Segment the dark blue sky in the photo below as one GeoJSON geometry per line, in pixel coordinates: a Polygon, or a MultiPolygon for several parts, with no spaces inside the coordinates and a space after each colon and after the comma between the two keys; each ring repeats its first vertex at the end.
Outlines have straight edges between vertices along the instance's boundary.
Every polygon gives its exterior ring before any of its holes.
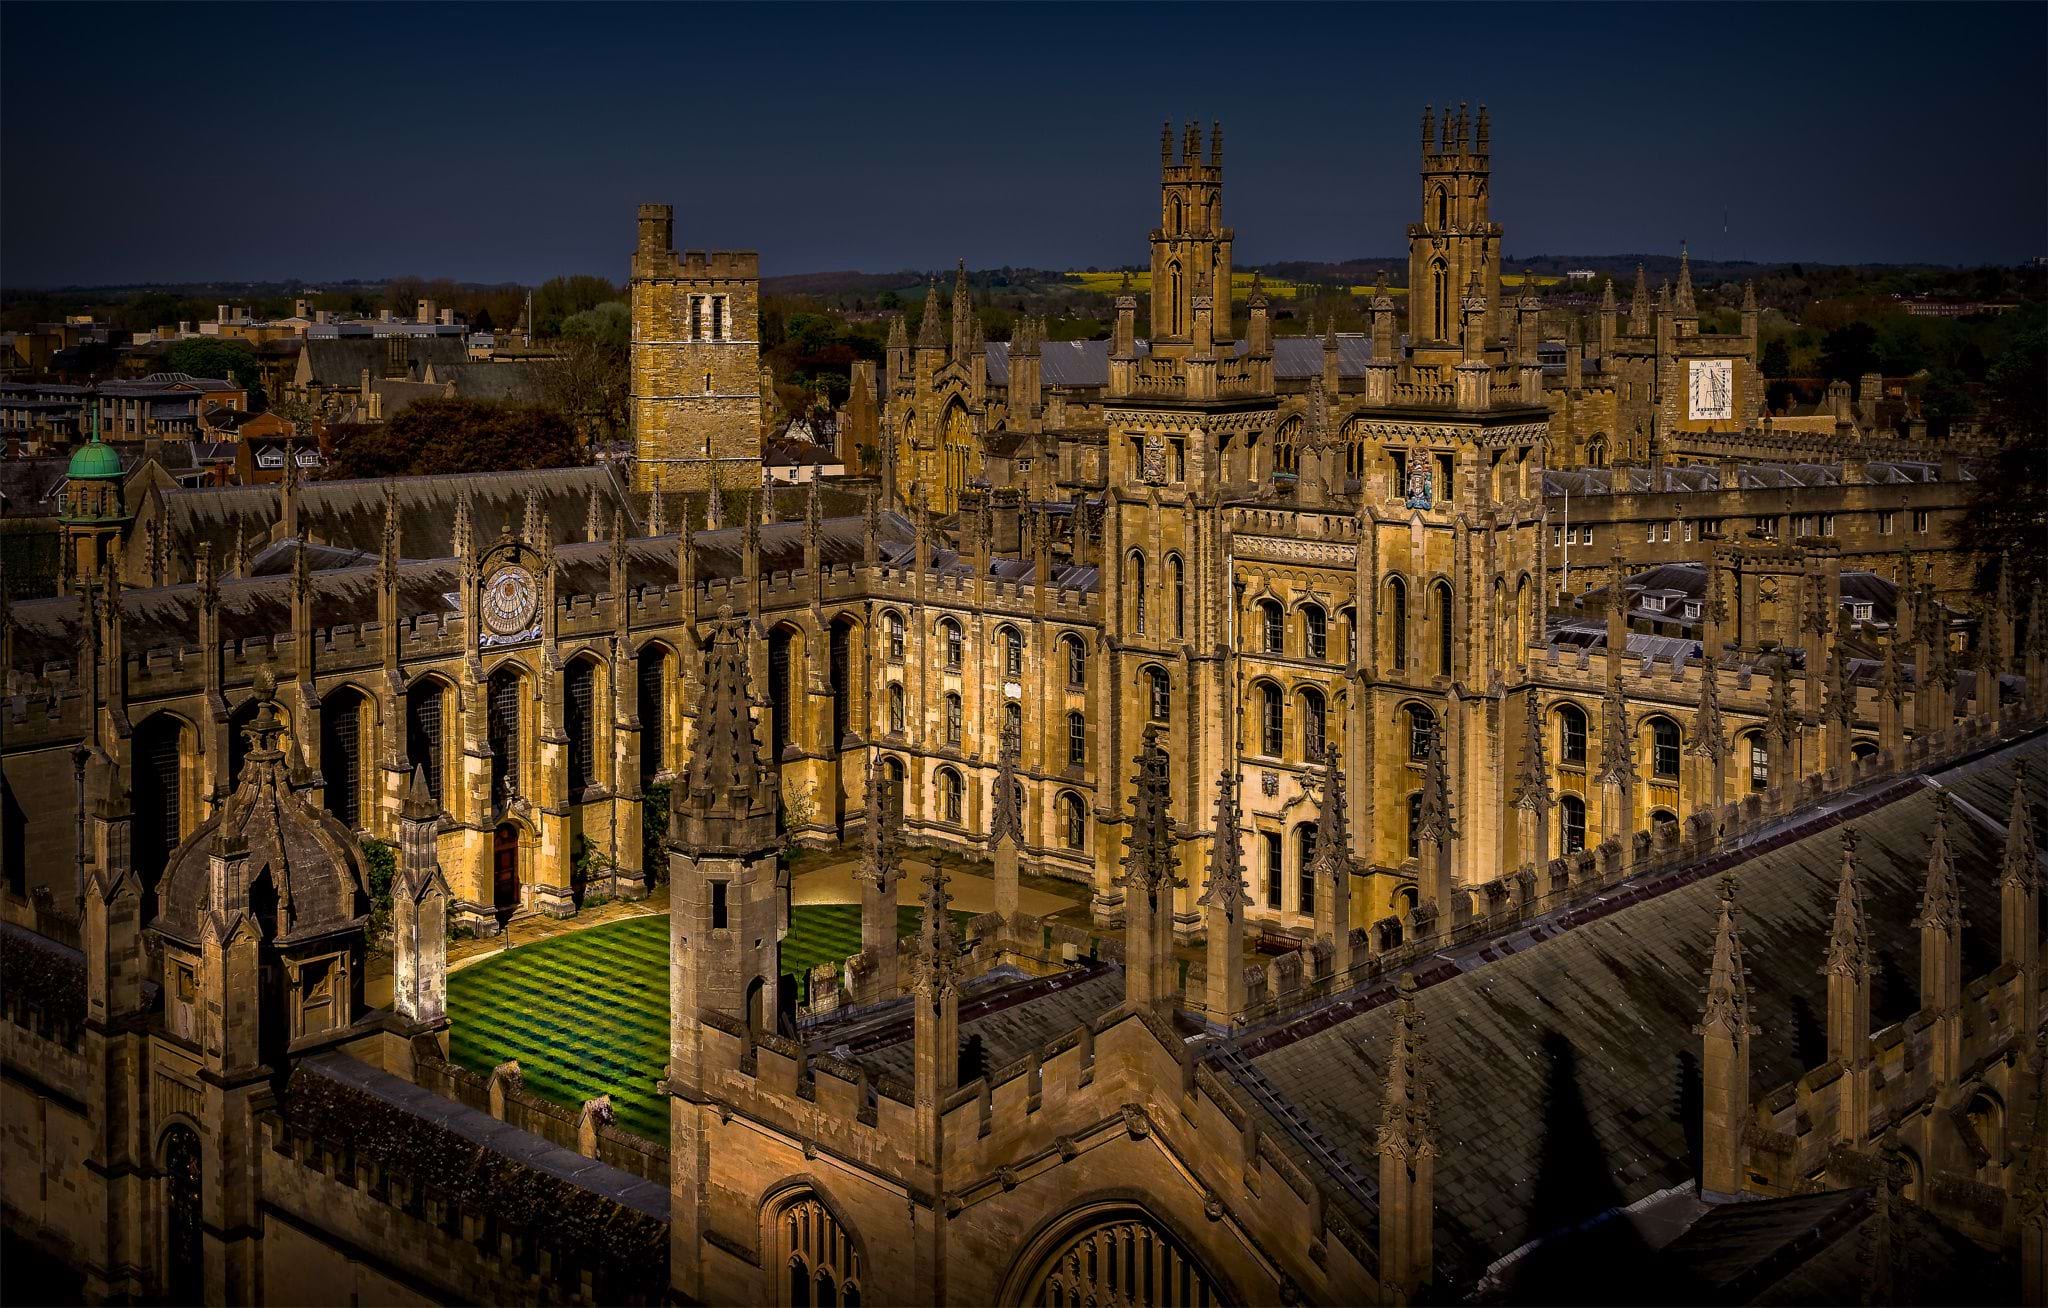
{"type": "Polygon", "coordinates": [[[637,201],[673,202],[679,244],[759,248],[767,272],[975,265],[1104,266],[1144,260],[1162,117],[1224,120],[1227,218],[1238,228],[1240,262],[1397,252],[1415,205],[1417,126],[1424,101],[1485,100],[1493,108],[1494,214],[1507,225],[1507,255],[1692,249],[1707,258],[2010,263],[2048,250],[2048,5],[1185,6],[988,6],[118,5],[9,3],[0,14],[0,278],[9,284],[416,275],[529,281],[568,271],[624,277],[637,201]]]}

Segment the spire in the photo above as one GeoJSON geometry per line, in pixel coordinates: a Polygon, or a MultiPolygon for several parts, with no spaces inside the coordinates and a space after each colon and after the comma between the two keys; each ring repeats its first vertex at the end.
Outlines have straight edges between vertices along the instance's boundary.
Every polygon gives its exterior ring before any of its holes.
{"type": "Polygon", "coordinates": [[[666,498],[662,492],[656,490],[650,494],[648,525],[647,536],[652,537],[660,537],[668,534],[666,498]]]}
{"type": "Polygon", "coordinates": [[[1523,761],[1518,780],[1515,802],[1517,808],[1541,810],[1547,808],[1553,799],[1548,782],[1549,770],[1546,759],[1540,708],[1537,695],[1532,691],[1524,697],[1526,703],[1523,761]]]}
{"type": "Polygon", "coordinates": [[[603,500],[594,484],[587,497],[585,532],[585,540],[592,541],[601,539],[605,520],[602,512],[603,500]]]}
{"type": "Polygon", "coordinates": [[[1197,903],[1218,906],[1226,918],[1236,918],[1241,906],[1249,902],[1245,887],[1245,874],[1239,831],[1241,818],[1237,795],[1238,774],[1236,768],[1227,768],[1219,773],[1215,818],[1215,840],[1212,849],[1208,881],[1197,903]]]}
{"type": "Polygon", "coordinates": [[[1172,164],[1172,132],[1170,118],[1162,123],[1160,143],[1162,169],[1170,168],[1172,164]]]}
{"type": "Polygon", "coordinates": [[[1757,1030],[1749,1024],[1749,1001],[1747,977],[1737,923],[1737,880],[1732,874],[1722,876],[1719,911],[1701,1024],[1697,1029],[1697,1034],[1731,1038],[1746,1044],[1746,1038],[1757,1030]]]}
{"type": "Polygon", "coordinates": [[[2031,800],[2028,789],[2028,774],[2025,764],[2018,764],[2015,771],[2014,790],[2008,820],[2000,877],[2000,886],[2030,893],[2039,888],[2039,854],[2032,832],[2031,800]]]}
{"type": "Polygon", "coordinates": [[[539,549],[548,536],[547,525],[538,488],[528,489],[525,496],[521,537],[525,544],[534,549],[539,549]]]}
{"type": "Polygon", "coordinates": [[[1487,106],[1483,104],[1479,107],[1474,144],[1474,153],[1482,155],[1489,152],[1490,122],[1487,106]]]}
{"type": "Polygon", "coordinates": [[[923,883],[920,911],[918,989],[923,996],[936,998],[957,987],[960,962],[960,943],[954,932],[947,886],[950,880],[939,855],[933,853],[923,883]]]}
{"type": "Polygon", "coordinates": [[[1743,285],[1743,293],[1740,311],[1743,315],[1755,315],[1758,311],[1758,305],[1755,292],[1754,282],[1746,280],[1743,285]]]}
{"type": "Polygon", "coordinates": [[[918,349],[943,349],[946,343],[945,330],[941,320],[941,304],[934,277],[929,280],[918,339],[918,349]]]}
{"type": "Polygon", "coordinates": [[[1447,105],[1441,116],[1438,140],[1438,149],[1440,153],[1448,154],[1456,151],[1453,133],[1453,116],[1451,108],[1447,105]]]}
{"type": "Polygon", "coordinates": [[[415,764],[401,816],[408,821],[428,821],[438,818],[440,808],[431,791],[423,764],[415,764]]]}
{"type": "Polygon", "coordinates": [[[1181,164],[1186,165],[1199,165],[1201,158],[1201,132],[1198,122],[1190,121],[1185,124],[1181,155],[1181,164]]]}
{"type": "Polygon", "coordinates": [[[1881,665],[1878,689],[1881,705],[1887,699],[1895,708],[1903,704],[1905,685],[1897,655],[1899,634],[1895,626],[1891,634],[1883,641],[1881,653],[1881,665]]]}
{"type": "Polygon", "coordinates": [[[900,312],[892,315],[890,319],[887,343],[887,349],[891,351],[909,348],[904,315],[900,312]]]}
{"type": "Polygon", "coordinates": [[[1638,263],[1629,306],[1629,319],[1628,330],[1631,335],[1647,335],[1650,329],[1650,313],[1651,305],[1644,266],[1638,263]]]}
{"type": "Polygon", "coordinates": [[[1317,879],[1328,878],[1332,880],[1349,875],[1353,867],[1348,822],[1348,806],[1339,751],[1334,743],[1326,740],[1323,764],[1325,789],[1310,855],[1310,868],[1317,879]]]}
{"type": "Polygon", "coordinates": [[[1175,884],[1177,864],[1169,805],[1171,765],[1156,725],[1147,727],[1138,760],[1139,769],[1134,788],[1134,809],[1129,833],[1124,840],[1126,853],[1121,884],[1132,889],[1143,889],[1149,896],[1175,884]]]}
{"type": "Polygon", "coordinates": [[[1414,999],[1418,986],[1412,973],[1403,973],[1397,984],[1397,998],[1385,1079],[1378,1145],[1380,1154],[1411,1162],[1416,1158],[1434,1155],[1430,1061],[1423,1047],[1423,1021],[1414,999]]]}
{"type": "Polygon", "coordinates": [[[1603,283],[1603,290],[1600,305],[1600,313],[1613,313],[1617,311],[1617,303],[1611,278],[1606,278],[1603,283]]]}
{"type": "Polygon", "coordinates": [[[1860,837],[1854,828],[1845,828],[1841,834],[1841,867],[1838,882],[1833,923],[1823,975],[1840,976],[1859,982],[1866,977],[1869,967],[1868,931],[1854,854],[1860,837]]]}
{"type": "Polygon", "coordinates": [[[1018,802],[1019,784],[1016,777],[1018,743],[1015,731],[1005,725],[999,749],[995,789],[988,843],[992,847],[1006,837],[1021,847],[1024,843],[1023,821],[1018,802]]]}
{"type": "Polygon", "coordinates": [[[1430,734],[1430,742],[1420,799],[1418,836],[1422,840],[1443,846],[1456,837],[1456,824],[1444,742],[1446,724],[1440,720],[1430,734]]]}
{"type": "Polygon", "coordinates": [[[953,358],[964,362],[978,343],[978,324],[974,310],[964,258],[958,260],[952,298],[952,318],[953,358]]]}
{"type": "Polygon", "coordinates": [[[1209,163],[1212,168],[1220,169],[1223,162],[1223,136],[1220,120],[1212,120],[1209,163]]]}
{"type": "Polygon", "coordinates": [[[1676,308],[1678,313],[1685,316],[1693,316],[1695,311],[1694,293],[1689,264],[1689,249],[1682,243],[1676,295],[1676,308]]]}
{"type": "Polygon", "coordinates": [[[1727,747],[1718,699],[1718,665],[1712,651],[1703,651],[1700,691],[1692,741],[1687,750],[1693,755],[1718,761],[1726,756],[1727,747]]]}
{"type": "Polygon", "coordinates": [[[764,787],[748,687],[747,650],[742,641],[745,620],[732,617],[729,608],[721,612],[702,673],[703,685],[696,712],[692,754],[686,769],[684,796],[673,808],[679,820],[687,809],[699,816],[725,818],[749,815],[756,792],[764,787]]]}
{"type": "Polygon", "coordinates": [[[1434,129],[1433,106],[1426,104],[1421,116],[1421,152],[1425,155],[1432,153],[1434,144],[1434,129]]]}
{"type": "Polygon", "coordinates": [[[1926,875],[1919,910],[1913,924],[1916,928],[1953,932],[1962,925],[1959,888],[1947,836],[1952,801],[1946,790],[1937,789],[1934,796],[1935,814],[1926,875]]]}
{"type": "Polygon", "coordinates": [[[1602,769],[1598,779],[1603,783],[1613,782],[1625,785],[1635,780],[1635,768],[1628,724],[1626,703],[1617,682],[1610,681],[1603,697],[1602,750],[1602,769]]]}
{"type": "Polygon", "coordinates": [[[880,751],[870,751],[866,771],[867,819],[863,827],[862,862],[856,875],[887,892],[892,890],[900,873],[900,831],[901,819],[896,785],[880,767],[880,751]]]}

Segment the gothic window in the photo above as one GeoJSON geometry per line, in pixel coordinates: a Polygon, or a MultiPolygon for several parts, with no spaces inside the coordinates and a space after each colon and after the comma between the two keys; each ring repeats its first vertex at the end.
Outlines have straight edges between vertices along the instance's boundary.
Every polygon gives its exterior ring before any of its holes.
{"type": "Polygon", "coordinates": [[[1438,652],[1439,672],[1446,677],[1453,675],[1454,637],[1454,620],[1452,592],[1448,584],[1438,583],[1435,594],[1438,607],[1438,652]]]}
{"type": "Polygon", "coordinates": [[[958,693],[948,692],[945,697],[947,743],[956,746],[962,744],[963,732],[962,700],[958,693]]]}
{"type": "Polygon", "coordinates": [[[892,734],[901,735],[907,731],[907,718],[904,688],[900,682],[889,682],[887,696],[888,708],[888,729],[892,734]]]}
{"type": "Polygon", "coordinates": [[[640,723],[641,780],[646,783],[666,768],[667,744],[666,700],[667,676],[666,653],[658,648],[649,648],[642,651],[637,660],[636,712],[640,723]]]}
{"type": "Polygon", "coordinates": [[[1449,340],[1450,293],[1447,266],[1442,259],[1436,259],[1430,264],[1431,296],[1434,312],[1434,329],[1432,339],[1442,341],[1449,340]]]}
{"type": "Polygon", "coordinates": [[[1407,851],[1409,859],[1419,859],[1421,846],[1421,796],[1419,791],[1408,795],[1407,808],[1407,851]]]}
{"type": "Polygon", "coordinates": [[[1146,594],[1146,564],[1143,552],[1133,551],[1128,558],[1127,578],[1132,593],[1133,619],[1134,630],[1140,634],[1145,633],[1147,625],[1146,594]]]}
{"type": "Polygon", "coordinates": [[[1268,757],[1280,757],[1284,746],[1284,723],[1282,694],[1279,688],[1271,683],[1261,683],[1259,688],[1261,699],[1261,752],[1268,757]]]}
{"type": "Polygon", "coordinates": [[[1223,1301],[1218,1287],[1181,1244],[1138,1209],[1120,1206],[1101,1214],[1053,1247],[1023,1284],[1016,1302],[1048,1308],[1088,1305],[1104,1308],[1127,1308],[1138,1304],[1178,1305],[1184,1308],[1208,1308],[1223,1301]]]}
{"type": "Polygon", "coordinates": [[[520,727],[520,683],[518,675],[508,668],[501,667],[490,676],[487,687],[487,739],[491,754],[491,799],[494,806],[502,810],[520,792],[519,755],[521,746],[520,727]]]}
{"type": "Polygon", "coordinates": [[[1318,825],[1313,822],[1305,822],[1296,827],[1296,863],[1298,886],[1298,911],[1305,914],[1313,914],[1315,910],[1315,884],[1312,868],[1313,849],[1318,825]]]}
{"type": "Polygon", "coordinates": [[[1021,678],[1023,670],[1023,638],[1015,628],[1005,627],[1001,631],[1004,665],[1003,669],[1005,677],[1014,678],[1021,678]]]}
{"type": "Polygon", "coordinates": [[[1155,666],[1147,669],[1149,688],[1149,715],[1152,721],[1163,722],[1170,720],[1172,692],[1169,676],[1164,669],[1155,666]]]}
{"type": "Polygon", "coordinates": [[[827,1208],[815,1198],[806,1197],[790,1205],[781,1216],[778,1242],[787,1296],[782,1302],[789,1308],[860,1308],[862,1260],[851,1239],[827,1208]]]}
{"type": "Polygon", "coordinates": [[[1172,592],[1175,636],[1184,638],[1186,634],[1186,592],[1183,560],[1176,554],[1169,554],[1167,562],[1169,579],[1172,592]]]}
{"type": "Polygon", "coordinates": [[[1657,717],[1652,720],[1652,771],[1654,776],[1667,779],[1677,779],[1680,771],[1680,752],[1681,740],[1679,726],[1669,718],[1657,717]]]}
{"type": "Polygon", "coordinates": [[[785,627],[779,627],[769,633],[768,651],[769,659],[768,677],[771,759],[779,762],[792,740],[792,679],[794,668],[791,631],[785,627]]]}
{"type": "Polygon", "coordinates": [[[1428,708],[1420,705],[1411,705],[1407,710],[1409,721],[1409,759],[1416,761],[1426,761],[1431,753],[1435,723],[1434,715],[1428,708]]]}
{"type": "Polygon", "coordinates": [[[1282,842],[1279,833],[1261,832],[1261,839],[1266,895],[1266,907],[1277,912],[1282,906],[1282,888],[1284,877],[1282,866],[1282,842]]]}
{"type": "Polygon", "coordinates": [[[1079,767],[1088,761],[1088,719],[1077,712],[1067,714],[1067,762],[1074,767],[1079,767]]]}
{"type": "Polygon", "coordinates": [[[325,804],[329,812],[346,827],[357,828],[360,820],[361,695],[346,691],[330,697],[320,716],[321,753],[320,767],[325,783],[325,804]]]}
{"type": "Polygon", "coordinates": [[[1264,648],[1267,653],[1279,654],[1284,651],[1284,614],[1280,604],[1267,599],[1259,604],[1262,623],[1264,648]]]}
{"type": "Polygon", "coordinates": [[[964,652],[964,634],[959,624],[951,619],[945,619],[940,622],[941,634],[945,650],[946,666],[949,670],[958,670],[962,667],[964,652]]]}
{"type": "Polygon", "coordinates": [[[905,660],[905,624],[902,615],[893,611],[884,614],[888,660],[895,664],[902,664],[905,660]]]}
{"type": "Polygon", "coordinates": [[[1087,653],[1085,645],[1079,637],[1069,635],[1061,639],[1066,658],[1067,681],[1070,686],[1085,686],[1087,678],[1087,653]]]}
{"type": "Polygon", "coordinates": [[[1325,752],[1326,738],[1325,702],[1321,692],[1313,688],[1303,689],[1300,696],[1303,730],[1303,744],[1304,758],[1311,761],[1321,758],[1325,752]]]}
{"type": "Polygon", "coordinates": [[[905,795],[904,781],[905,777],[904,765],[900,759],[890,756],[883,760],[883,771],[888,793],[893,801],[896,814],[900,817],[904,813],[905,795]]]}
{"type": "Polygon", "coordinates": [[[1079,796],[1072,792],[1062,792],[1058,802],[1060,810],[1063,847],[1069,850],[1078,851],[1084,849],[1086,841],[1086,808],[1079,796]]]}
{"type": "Polygon", "coordinates": [[[1748,735],[1749,747],[1751,790],[1756,791],[1766,791],[1770,783],[1770,765],[1769,752],[1763,736],[1759,732],[1748,735]]]}
{"type": "Polygon", "coordinates": [[[1323,609],[1315,604],[1302,607],[1307,657],[1323,661],[1327,655],[1327,618],[1323,609]]]}
{"type": "Polygon", "coordinates": [[[564,726],[568,739],[568,787],[571,800],[580,799],[585,791],[595,783],[594,733],[593,708],[595,673],[592,664],[586,660],[578,660],[565,669],[563,694],[564,726]]]}
{"type": "Polygon", "coordinates": [[[441,792],[443,720],[443,686],[437,681],[423,680],[410,687],[407,693],[406,745],[408,762],[414,767],[424,767],[429,791],[438,799],[441,792]]]}
{"type": "Polygon", "coordinates": [[[1405,670],[1407,665],[1408,615],[1406,585],[1398,576],[1389,579],[1389,624],[1392,647],[1392,667],[1398,671],[1405,670]]]}
{"type": "Polygon", "coordinates": [[[1587,718],[1583,711],[1571,704],[1564,704],[1557,711],[1559,730],[1559,762],[1567,765],[1584,766],[1587,760],[1587,718]]]}
{"type": "Polygon", "coordinates": [[[827,670],[829,675],[832,704],[833,737],[831,744],[835,749],[848,736],[851,724],[851,623],[842,620],[834,623],[829,629],[827,670]]]}
{"type": "Polygon", "coordinates": [[[962,822],[963,786],[959,773],[949,768],[941,770],[939,777],[944,821],[957,825],[962,822]]]}
{"type": "Polygon", "coordinates": [[[1004,740],[1016,743],[1016,748],[1022,749],[1022,710],[1019,701],[1011,700],[1004,703],[1004,740]]]}
{"type": "Polygon", "coordinates": [[[196,1132],[183,1124],[171,1126],[163,1141],[166,1227],[167,1296],[171,1302],[196,1303],[204,1300],[204,1228],[201,1143],[196,1132]]]}
{"type": "MultiPolygon", "coordinates": [[[[163,713],[150,718],[136,731],[132,750],[135,763],[133,834],[133,860],[148,890],[147,900],[153,902],[156,880],[180,839],[182,798],[181,746],[182,726],[178,720],[163,713]]],[[[152,902],[145,902],[143,919],[146,923],[154,914],[152,902]]]]}
{"type": "Polygon", "coordinates": [[[1437,220],[1436,225],[1440,230],[1448,228],[1450,223],[1448,195],[1446,188],[1439,184],[1435,191],[1435,195],[1437,210],[1437,220]]]}
{"type": "Polygon", "coordinates": [[[1586,801],[1575,795],[1568,795],[1557,801],[1557,824],[1558,846],[1564,853],[1575,854],[1586,847],[1586,801]]]}
{"type": "Polygon", "coordinates": [[[1176,260],[1169,263],[1169,290],[1171,309],[1171,335],[1177,337],[1183,334],[1182,309],[1182,275],[1180,263],[1176,260]]]}

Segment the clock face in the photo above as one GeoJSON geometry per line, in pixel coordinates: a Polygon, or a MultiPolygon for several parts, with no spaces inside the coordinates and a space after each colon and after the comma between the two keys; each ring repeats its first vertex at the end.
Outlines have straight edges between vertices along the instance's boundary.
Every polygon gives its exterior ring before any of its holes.
{"type": "Polygon", "coordinates": [[[532,574],[522,567],[505,566],[492,573],[484,585],[480,603],[483,624],[490,633],[502,637],[514,636],[526,631],[534,621],[538,603],[537,589],[532,574]]]}
{"type": "Polygon", "coordinates": [[[1688,413],[1690,418],[1697,420],[1729,420],[1733,418],[1732,360],[1726,359],[1689,360],[1688,413]]]}

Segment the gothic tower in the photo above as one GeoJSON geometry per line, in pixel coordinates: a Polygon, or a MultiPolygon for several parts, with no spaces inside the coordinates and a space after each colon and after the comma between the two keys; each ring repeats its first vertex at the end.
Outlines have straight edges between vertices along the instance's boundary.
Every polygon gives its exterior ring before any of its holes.
{"type": "Polygon", "coordinates": [[[1195,300],[1207,297],[1214,305],[1214,339],[1230,340],[1231,264],[1234,232],[1222,225],[1222,135],[1220,124],[1212,124],[1208,160],[1204,162],[1199,124],[1189,123],[1185,129],[1178,163],[1174,160],[1171,123],[1161,127],[1161,225],[1151,233],[1151,339],[1155,353],[1162,346],[1189,345],[1194,334],[1195,300]]]}
{"type": "Polygon", "coordinates": [[[1426,107],[1421,128],[1421,221],[1410,225],[1410,333],[1418,348],[1417,362],[1454,364],[1464,357],[1476,357],[1499,338],[1499,267],[1502,230],[1489,216],[1490,149],[1488,112],[1482,105],[1475,124],[1469,124],[1463,103],[1454,117],[1447,107],[1438,128],[1426,107]],[[1461,303],[1470,294],[1484,299],[1480,339],[1472,356],[1466,353],[1467,326],[1461,303]]]}
{"type": "Polygon", "coordinates": [[[630,397],[636,461],[636,486],[642,491],[707,489],[717,468],[727,485],[758,485],[761,473],[761,369],[758,338],[759,260],[753,251],[689,251],[679,256],[673,248],[673,210],[669,205],[647,204],[639,207],[638,240],[631,267],[630,397]]]}

